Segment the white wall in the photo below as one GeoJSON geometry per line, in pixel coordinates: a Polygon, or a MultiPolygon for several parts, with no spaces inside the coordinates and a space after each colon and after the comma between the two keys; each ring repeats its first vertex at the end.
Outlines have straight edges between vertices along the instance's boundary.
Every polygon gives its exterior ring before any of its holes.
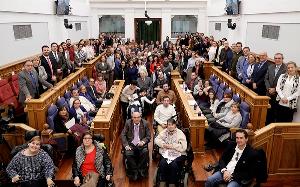
{"type": "MultiPolygon", "coordinates": [[[[176,15],[196,15],[198,18],[198,22],[197,31],[207,33],[206,4],[206,0],[200,1],[188,1],[164,2],[160,1],[156,2],[148,2],[147,7],[148,15],[152,18],[162,18],[162,35],[161,37],[163,41],[166,36],[171,36],[171,16],[176,15]]],[[[144,13],[144,1],[136,2],[132,1],[126,2],[104,2],[94,1],[90,3],[91,9],[91,29],[90,27],[92,37],[97,37],[99,33],[99,17],[102,15],[120,15],[124,16],[125,20],[125,37],[133,39],[135,38],[134,25],[134,18],[145,18],[144,13]]]]}
{"type": "Polygon", "coordinates": [[[271,58],[276,52],[283,52],[286,61],[295,61],[300,67],[300,56],[295,54],[300,40],[299,36],[300,28],[300,0],[291,0],[287,1],[283,0],[242,0],[241,3],[240,9],[241,14],[232,16],[224,15],[225,0],[210,0],[208,3],[208,8],[207,10],[208,16],[209,34],[217,36],[217,40],[223,37],[229,38],[229,42],[234,42],[241,41],[245,45],[250,46],[251,50],[256,52],[267,51],[271,58]],[[261,37],[262,27],[264,24],[280,26],[279,40],[266,39],[261,37]],[[237,24],[237,28],[234,30],[229,29],[225,26],[220,33],[214,30],[214,22],[226,22],[229,18],[233,19],[233,22],[237,24]],[[225,34],[223,36],[219,37],[221,34],[225,34]]]}
{"type": "MultiPolygon", "coordinates": [[[[225,37],[229,39],[229,42],[233,42],[242,41],[244,46],[249,46],[253,52],[259,52],[264,51],[268,52],[269,57],[273,57],[276,52],[280,52],[284,54],[286,62],[291,60],[296,62],[300,68],[299,44],[300,40],[299,34],[300,32],[300,1],[298,0],[254,0],[241,0],[241,14],[232,16],[224,15],[225,0],[209,0],[207,4],[208,10],[207,8],[209,34],[214,36],[218,39],[225,37]],[[262,31],[262,27],[264,24],[281,26],[278,40],[266,39],[261,37],[262,31]],[[234,30],[229,29],[225,26],[223,29],[223,23],[227,21],[229,18],[233,19],[233,23],[237,23],[237,28],[234,30]],[[222,29],[220,33],[214,30],[214,22],[222,22],[222,29]]],[[[300,122],[300,102],[298,102],[298,111],[294,116],[294,121],[300,122]]]]}
{"type": "Polygon", "coordinates": [[[89,0],[71,0],[72,15],[64,16],[60,16],[56,15],[55,4],[54,0],[25,0],[27,1],[19,0],[1,0],[0,13],[0,37],[1,41],[6,41],[6,47],[1,48],[0,59],[0,66],[7,64],[12,62],[41,52],[41,45],[48,45],[52,42],[61,42],[68,38],[72,40],[77,40],[82,37],[89,37],[89,0]],[[19,24],[23,24],[23,23],[32,25],[33,36],[30,38],[19,40],[14,40],[14,34],[12,30],[12,25],[19,24]],[[69,19],[69,22],[82,22],[82,32],[77,33],[67,30],[64,26],[64,20],[65,18],[69,19]],[[85,34],[81,33],[85,31],[85,34]]]}

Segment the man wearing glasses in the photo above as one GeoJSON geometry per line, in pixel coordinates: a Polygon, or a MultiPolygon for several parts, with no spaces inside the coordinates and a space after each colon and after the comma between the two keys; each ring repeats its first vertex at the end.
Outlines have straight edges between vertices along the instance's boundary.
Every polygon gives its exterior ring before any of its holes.
{"type": "Polygon", "coordinates": [[[219,161],[219,167],[220,171],[215,172],[212,176],[208,177],[204,187],[212,187],[216,186],[221,183],[227,183],[227,187],[240,187],[242,181],[247,181],[252,179],[255,175],[255,168],[256,154],[254,150],[247,143],[248,139],[248,135],[246,131],[242,129],[236,130],[236,143],[231,144],[224,152],[222,156],[219,161]]]}
{"type": "Polygon", "coordinates": [[[141,118],[141,114],[138,112],[132,112],[132,119],[127,120],[123,129],[121,135],[122,144],[125,150],[124,151],[126,169],[126,173],[129,178],[136,181],[139,177],[143,178],[147,176],[148,170],[148,163],[149,157],[148,144],[151,138],[148,122],[141,118]]]}

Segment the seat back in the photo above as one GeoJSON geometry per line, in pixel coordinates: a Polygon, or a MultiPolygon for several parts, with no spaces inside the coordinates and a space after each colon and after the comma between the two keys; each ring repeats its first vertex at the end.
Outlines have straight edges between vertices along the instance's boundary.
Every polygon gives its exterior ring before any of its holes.
{"type": "Polygon", "coordinates": [[[217,79],[215,79],[215,80],[212,84],[213,89],[215,92],[216,94],[217,92],[218,88],[220,84],[219,80],[217,79]]]}
{"type": "Polygon", "coordinates": [[[11,86],[16,97],[17,95],[18,97],[19,91],[19,87],[18,76],[19,75],[15,74],[13,76],[12,74],[11,85],[11,86]]]}
{"type": "Polygon", "coordinates": [[[48,124],[50,129],[54,130],[54,119],[57,114],[58,110],[56,105],[52,105],[50,106],[49,106],[47,114],[47,124],[48,124]]]}
{"type": "Polygon", "coordinates": [[[250,117],[250,109],[249,105],[245,102],[243,102],[245,101],[241,102],[240,107],[240,112],[242,117],[242,121],[240,127],[241,128],[245,129],[246,128],[248,123],[249,123],[250,117]]]}
{"type": "Polygon", "coordinates": [[[64,93],[64,97],[68,102],[70,100],[71,96],[71,91],[66,91],[65,95],[64,93]]]}
{"type": "Polygon", "coordinates": [[[77,86],[79,89],[82,84],[83,86],[83,83],[80,79],[77,83],[77,86]]]}
{"type": "Polygon", "coordinates": [[[56,105],[58,108],[59,108],[63,106],[65,106],[69,112],[69,105],[67,101],[64,97],[61,97],[57,100],[56,105]]]}
{"type": "Polygon", "coordinates": [[[0,79],[0,103],[3,104],[8,105],[12,105],[16,110],[20,110],[18,109],[22,108],[17,99],[10,85],[6,79],[2,79],[1,81],[0,79]]]}
{"type": "Polygon", "coordinates": [[[219,100],[222,100],[226,87],[227,86],[223,83],[221,83],[219,87],[217,89],[217,95],[216,95],[219,100]]]}
{"type": "Polygon", "coordinates": [[[234,102],[240,103],[241,100],[238,94],[233,94],[232,100],[233,98],[234,102]]]}

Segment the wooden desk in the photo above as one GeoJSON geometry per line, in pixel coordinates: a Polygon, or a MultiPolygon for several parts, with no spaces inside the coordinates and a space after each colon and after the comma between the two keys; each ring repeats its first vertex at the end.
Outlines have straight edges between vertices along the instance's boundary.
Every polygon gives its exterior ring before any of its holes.
{"type": "Polygon", "coordinates": [[[123,128],[123,121],[121,107],[119,99],[123,88],[125,83],[125,81],[121,80],[116,80],[113,87],[110,91],[114,90],[114,96],[111,100],[111,101],[110,105],[106,106],[107,105],[101,106],[101,107],[97,113],[96,117],[94,118],[93,123],[91,129],[95,134],[103,134],[105,137],[105,143],[108,147],[109,153],[112,157],[115,152],[115,148],[118,136],[120,132],[123,128]]]}
{"type": "Polygon", "coordinates": [[[176,103],[176,109],[179,113],[180,118],[183,125],[183,127],[188,128],[190,129],[191,137],[191,142],[194,153],[199,154],[204,154],[204,135],[206,118],[203,116],[198,116],[199,108],[197,108],[195,112],[194,107],[195,106],[190,106],[188,102],[191,98],[191,94],[187,94],[183,91],[181,86],[179,85],[183,83],[183,79],[172,79],[172,86],[173,90],[175,93],[177,98],[176,103]]]}

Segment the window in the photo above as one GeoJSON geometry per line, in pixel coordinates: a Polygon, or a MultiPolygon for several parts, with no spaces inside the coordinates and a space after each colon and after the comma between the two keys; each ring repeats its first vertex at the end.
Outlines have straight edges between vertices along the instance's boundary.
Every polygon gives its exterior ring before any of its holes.
{"type": "Polygon", "coordinates": [[[125,19],[120,15],[105,15],[100,18],[99,19],[99,29],[100,33],[104,33],[112,35],[115,34],[118,36],[121,36],[123,39],[125,36],[125,19]]]}
{"type": "Polygon", "coordinates": [[[76,31],[80,31],[81,29],[81,23],[75,23],[75,29],[76,31]]]}
{"type": "Polygon", "coordinates": [[[276,39],[276,41],[279,37],[279,34],[280,26],[268,25],[263,25],[262,33],[262,37],[265,38],[276,39]]]}
{"type": "Polygon", "coordinates": [[[28,38],[32,37],[32,32],[31,25],[13,25],[13,27],[14,35],[15,39],[19,39],[28,38]]]}
{"type": "Polygon", "coordinates": [[[172,38],[176,38],[178,35],[182,35],[190,33],[196,33],[197,31],[197,19],[195,16],[191,15],[175,15],[171,20],[171,36],[172,38]]]}
{"type": "Polygon", "coordinates": [[[215,30],[217,31],[221,31],[221,23],[215,23],[215,30]]]}

